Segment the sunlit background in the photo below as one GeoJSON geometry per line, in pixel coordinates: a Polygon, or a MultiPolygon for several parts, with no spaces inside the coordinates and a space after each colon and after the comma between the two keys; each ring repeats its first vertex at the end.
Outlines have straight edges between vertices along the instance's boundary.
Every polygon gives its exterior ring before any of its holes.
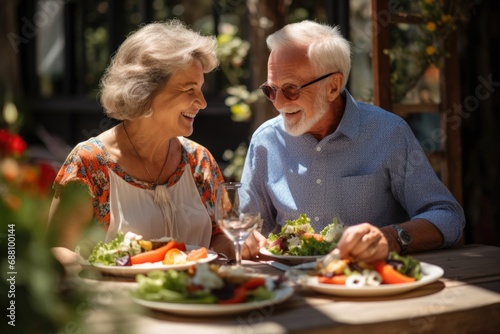
{"type": "MultiPolygon", "coordinates": [[[[15,245],[16,294],[16,332],[29,333],[67,332],[98,333],[134,333],[133,320],[124,315],[124,304],[110,304],[109,291],[89,290],[64,279],[64,272],[51,256],[48,247],[51,235],[45,236],[45,225],[52,195],[51,184],[57,171],[71,149],[77,144],[113,126],[116,122],[104,116],[97,91],[100,78],[114,52],[129,33],[145,23],[177,18],[203,33],[217,35],[221,64],[217,71],[207,75],[204,93],[209,106],[198,114],[192,138],[208,148],[222,167],[226,180],[237,180],[240,176],[249,137],[258,125],[277,114],[262,96],[257,87],[266,80],[267,50],[264,38],[287,23],[310,19],[339,26],[342,32],[352,43],[352,69],[347,88],[355,98],[379,105],[404,117],[413,129],[436,172],[464,207],[467,220],[464,242],[500,245],[500,148],[499,127],[500,101],[499,48],[500,2],[492,0],[375,0],[32,0],[2,0],[0,4],[0,199],[1,292],[9,288],[5,275],[9,270],[7,240],[15,245]],[[89,313],[100,314],[101,307],[106,309],[105,327],[96,327],[86,318],[89,313]]],[[[3,320],[1,333],[12,332],[12,328],[3,320]]],[[[80,193],[75,191],[72,200],[78,204],[80,193]]],[[[2,306],[8,300],[2,296],[2,306]]]]}

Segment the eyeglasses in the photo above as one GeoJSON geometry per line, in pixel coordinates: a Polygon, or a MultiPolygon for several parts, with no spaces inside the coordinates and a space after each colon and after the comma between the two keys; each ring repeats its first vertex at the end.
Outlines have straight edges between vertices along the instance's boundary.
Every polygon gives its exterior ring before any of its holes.
{"type": "Polygon", "coordinates": [[[277,90],[281,90],[283,95],[289,100],[294,101],[298,99],[300,95],[299,90],[315,83],[328,77],[333,74],[337,73],[339,72],[333,72],[322,76],[316,79],[301,86],[297,86],[293,84],[286,83],[280,88],[273,87],[265,83],[260,86],[260,88],[264,94],[270,101],[274,102],[276,98],[277,90]]]}

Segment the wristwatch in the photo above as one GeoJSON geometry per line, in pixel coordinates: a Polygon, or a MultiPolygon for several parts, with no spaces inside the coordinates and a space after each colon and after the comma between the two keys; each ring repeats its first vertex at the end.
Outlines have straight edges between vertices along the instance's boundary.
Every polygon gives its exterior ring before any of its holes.
{"type": "Polygon", "coordinates": [[[408,247],[409,244],[411,244],[412,240],[410,233],[406,230],[397,225],[391,225],[391,227],[395,229],[397,232],[397,241],[400,247],[401,251],[402,252],[406,251],[408,247]]]}

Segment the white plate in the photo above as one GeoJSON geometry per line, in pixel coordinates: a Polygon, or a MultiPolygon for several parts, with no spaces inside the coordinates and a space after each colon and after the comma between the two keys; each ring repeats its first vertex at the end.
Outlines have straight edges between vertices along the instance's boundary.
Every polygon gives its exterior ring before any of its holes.
{"type": "Polygon", "coordinates": [[[320,258],[324,257],[325,255],[309,256],[305,256],[283,255],[276,255],[270,252],[265,248],[260,248],[259,253],[266,256],[277,259],[284,260],[295,263],[300,263],[311,262],[315,261],[320,258]]]}
{"type": "Polygon", "coordinates": [[[289,298],[293,293],[294,289],[288,285],[284,285],[275,291],[273,299],[237,304],[229,304],[225,305],[213,304],[190,304],[174,303],[151,301],[136,298],[132,298],[135,303],[146,307],[152,309],[171,313],[181,315],[208,316],[219,315],[226,315],[245,312],[280,303],[289,298]]]}
{"type": "MultiPolygon", "coordinates": [[[[423,276],[420,280],[411,283],[389,284],[383,284],[378,286],[360,287],[348,287],[341,285],[319,283],[317,277],[307,277],[303,283],[306,287],[318,292],[331,295],[351,297],[363,297],[384,296],[393,295],[409,291],[436,281],[445,273],[442,268],[438,266],[422,262],[421,263],[421,268],[423,276]]],[[[306,269],[302,266],[304,268],[297,268],[300,269],[306,269]]]]}
{"type": "MultiPolygon", "coordinates": [[[[82,266],[87,269],[92,269],[97,270],[103,273],[120,276],[134,276],[138,274],[145,274],[153,270],[167,270],[171,269],[178,270],[184,270],[197,263],[203,263],[212,261],[218,257],[217,253],[209,249],[207,258],[205,258],[195,261],[189,261],[184,264],[170,265],[166,265],[161,262],[150,263],[146,263],[129,266],[108,266],[101,264],[96,264],[82,263],[82,266]]],[[[202,248],[198,246],[186,245],[186,251],[189,252],[190,250],[202,248]]]]}

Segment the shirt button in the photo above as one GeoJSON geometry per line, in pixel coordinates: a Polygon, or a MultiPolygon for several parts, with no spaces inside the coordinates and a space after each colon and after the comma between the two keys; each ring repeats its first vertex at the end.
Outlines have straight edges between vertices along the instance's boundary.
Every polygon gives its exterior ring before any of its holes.
{"type": "Polygon", "coordinates": [[[314,219],[316,222],[319,221],[319,217],[315,217],[314,219]]]}
{"type": "Polygon", "coordinates": [[[321,151],[321,147],[319,146],[317,146],[316,149],[317,152],[320,152],[321,151]]]}
{"type": "Polygon", "coordinates": [[[321,182],[321,179],[317,179],[316,182],[317,184],[321,184],[322,180],[321,182]]]}

